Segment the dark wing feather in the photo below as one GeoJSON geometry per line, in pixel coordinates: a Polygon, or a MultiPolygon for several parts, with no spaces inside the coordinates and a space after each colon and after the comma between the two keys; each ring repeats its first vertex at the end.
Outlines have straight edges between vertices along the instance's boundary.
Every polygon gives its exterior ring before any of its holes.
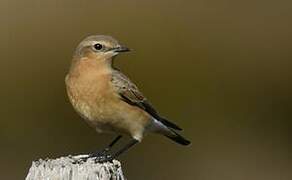
{"type": "Polygon", "coordinates": [[[112,82],[117,91],[120,96],[121,99],[131,105],[136,106],[142,109],[148,113],[157,120],[159,121],[166,126],[173,129],[178,130],[182,130],[180,127],[173,123],[160,116],[158,113],[138,89],[135,84],[134,84],[123,74],[119,71],[115,70],[112,77],[112,82]]]}

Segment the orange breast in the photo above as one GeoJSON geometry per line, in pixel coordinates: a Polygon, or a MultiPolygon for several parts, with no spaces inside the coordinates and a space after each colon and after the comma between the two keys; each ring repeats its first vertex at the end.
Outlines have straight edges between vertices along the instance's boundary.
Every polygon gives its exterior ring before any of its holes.
{"type": "Polygon", "coordinates": [[[111,84],[111,69],[99,69],[80,65],[66,77],[66,85],[69,98],[75,110],[94,128],[99,131],[110,131],[127,134],[132,136],[139,140],[142,139],[145,127],[150,123],[150,118],[148,114],[139,108],[128,104],[120,99],[117,93],[111,84]]]}

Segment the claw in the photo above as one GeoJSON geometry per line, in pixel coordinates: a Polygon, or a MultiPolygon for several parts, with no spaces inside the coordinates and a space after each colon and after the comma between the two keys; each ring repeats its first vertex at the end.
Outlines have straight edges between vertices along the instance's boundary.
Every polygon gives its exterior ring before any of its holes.
{"type": "Polygon", "coordinates": [[[86,156],[80,157],[78,159],[74,159],[73,164],[81,164],[85,162],[89,159],[93,159],[96,163],[99,163],[112,162],[114,158],[112,156],[109,152],[111,150],[108,148],[106,148],[101,151],[97,151],[86,156]]]}
{"type": "Polygon", "coordinates": [[[107,156],[109,153],[108,154],[109,150],[110,149],[106,148],[101,151],[98,151],[89,155],[89,157],[96,157],[107,156]]]}
{"type": "Polygon", "coordinates": [[[95,158],[95,162],[98,163],[112,162],[113,160],[114,159],[112,155],[108,154],[105,154],[107,155],[97,157],[95,158]]]}

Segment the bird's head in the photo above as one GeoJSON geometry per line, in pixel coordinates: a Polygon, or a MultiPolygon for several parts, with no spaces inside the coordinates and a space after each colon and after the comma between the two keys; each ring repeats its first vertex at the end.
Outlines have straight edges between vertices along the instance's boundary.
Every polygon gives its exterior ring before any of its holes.
{"type": "Polygon", "coordinates": [[[112,37],[111,36],[99,35],[94,35],[86,38],[82,41],[80,43],[77,48],[75,52],[75,57],[82,59],[83,57],[97,60],[99,61],[110,60],[117,55],[122,52],[126,52],[130,51],[130,49],[126,47],[119,44],[119,42],[112,37]]]}

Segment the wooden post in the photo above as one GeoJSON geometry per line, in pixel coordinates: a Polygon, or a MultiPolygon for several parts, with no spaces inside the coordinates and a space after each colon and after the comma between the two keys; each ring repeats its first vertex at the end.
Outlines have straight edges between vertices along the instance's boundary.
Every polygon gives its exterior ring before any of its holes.
{"type": "Polygon", "coordinates": [[[77,156],[71,156],[63,157],[55,159],[50,159],[34,161],[31,166],[28,174],[25,180],[125,180],[122,170],[120,162],[114,159],[113,162],[99,163],[95,162],[94,158],[90,158],[85,162],[77,161],[81,158],[87,157],[87,155],[79,155],[77,156]]]}

